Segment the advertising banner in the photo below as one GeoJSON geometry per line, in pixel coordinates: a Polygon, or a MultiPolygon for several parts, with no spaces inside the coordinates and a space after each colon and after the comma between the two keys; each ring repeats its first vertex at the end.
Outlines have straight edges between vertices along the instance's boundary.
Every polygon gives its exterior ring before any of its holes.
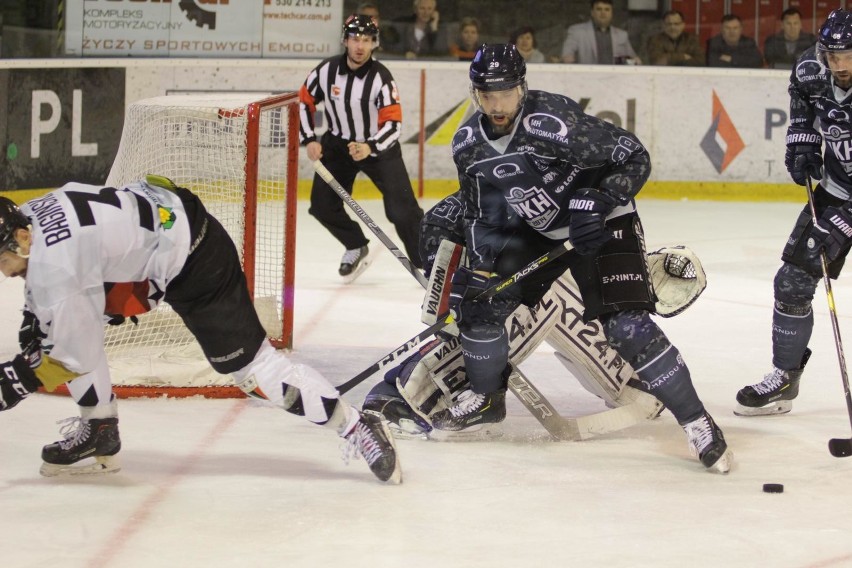
{"type": "Polygon", "coordinates": [[[186,57],[327,57],[339,50],[343,0],[266,0],[259,2],[228,0],[68,0],[66,11],[66,55],[90,57],[117,56],[186,57]]]}
{"type": "Polygon", "coordinates": [[[5,117],[5,127],[0,133],[4,151],[0,179],[0,188],[30,189],[58,187],[69,181],[100,184],[105,181],[117,151],[124,121],[125,68],[56,68],[52,69],[18,69],[0,70],[0,102],[6,103],[0,111],[5,117]]]}

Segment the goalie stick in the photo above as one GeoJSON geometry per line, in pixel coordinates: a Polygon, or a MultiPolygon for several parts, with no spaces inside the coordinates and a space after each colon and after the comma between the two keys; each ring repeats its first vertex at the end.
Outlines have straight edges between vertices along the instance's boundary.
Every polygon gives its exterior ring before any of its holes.
{"type": "MultiPolygon", "coordinates": [[[[436,322],[407,341],[389,353],[384,357],[351,379],[337,387],[338,391],[342,394],[350,390],[368,378],[386,368],[392,363],[399,360],[400,356],[410,352],[426,339],[451,323],[452,319],[448,312],[439,316],[436,322]]],[[[567,241],[551,251],[537,258],[514,274],[479,294],[475,299],[479,300],[488,299],[504,289],[522,279],[535,270],[568,252],[573,248],[567,241]]]]}
{"type": "MultiPolygon", "coordinates": [[[[839,364],[844,391],[847,411],[852,425],[852,397],[850,389],[846,363],[840,332],[832,288],[828,270],[827,262],[824,250],[819,251],[824,283],[839,364]]],[[[835,457],[847,457],[852,456],[852,438],[831,438],[828,444],[830,453],[835,457]]],[[[809,206],[814,227],[819,226],[814,201],[812,181],[809,175],[806,179],[809,206]]]]}
{"type": "Polygon", "coordinates": [[[423,273],[414,266],[410,260],[364,210],[333,176],[320,160],[313,161],[313,166],[318,175],[340,196],[343,201],[376,236],[404,267],[424,288],[427,282],[423,273]]]}

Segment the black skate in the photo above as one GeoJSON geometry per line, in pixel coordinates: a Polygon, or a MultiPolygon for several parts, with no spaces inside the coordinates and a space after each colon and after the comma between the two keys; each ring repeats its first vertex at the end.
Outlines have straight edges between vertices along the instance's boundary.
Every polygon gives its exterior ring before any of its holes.
{"type": "Polygon", "coordinates": [[[40,474],[47,477],[66,475],[79,475],[118,472],[120,468],[116,455],[121,449],[117,417],[98,419],[86,419],[75,417],[57,422],[63,425],[59,432],[65,436],[63,440],[44,446],[42,452],[43,465],[40,470],[40,474]],[[77,465],[77,463],[94,457],[94,462],[77,465]]]}
{"type": "Polygon", "coordinates": [[[348,284],[352,282],[360,276],[368,267],[372,261],[372,256],[367,245],[354,249],[347,249],[342,257],[338,272],[340,276],[344,277],[344,282],[348,284]]]}
{"type": "Polygon", "coordinates": [[[432,426],[412,409],[403,398],[384,395],[369,395],[361,408],[366,413],[373,414],[386,421],[394,436],[401,439],[420,438],[426,439],[432,430],[432,426]]]}
{"type": "Polygon", "coordinates": [[[710,415],[705,411],[701,417],[682,426],[688,437],[688,442],[691,454],[697,457],[708,470],[725,474],[729,472],[733,462],[733,454],[728,448],[722,431],[715,423],[710,415]]]}
{"type": "Polygon", "coordinates": [[[479,394],[469,390],[463,391],[458,397],[454,406],[438,412],[431,416],[433,428],[442,430],[455,431],[467,429],[482,424],[502,422],[506,417],[505,388],[494,392],[485,394],[479,394]]]}
{"type": "Polygon", "coordinates": [[[379,417],[373,414],[363,413],[350,434],[345,436],[347,443],[344,453],[344,460],[348,463],[349,458],[357,452],[364,458],[374,475],[382,481],[394,484],[402,483],[402,473],[400,464],[397,458],[394,440],[388,427],[379,417]]]}
{"type": "Polygon", "coordinates": [[[787,371],[776,368],[759,383],[745,387],[738,392],[736,398],[738,404],[733,413],[740,416],[752,416],[782,414],[790,412],[792,408],[792,400],[797,397],[799,389],[799,383],[805,366],[811,354],[811,349],[806,349],[799,368],[787,371]]]}

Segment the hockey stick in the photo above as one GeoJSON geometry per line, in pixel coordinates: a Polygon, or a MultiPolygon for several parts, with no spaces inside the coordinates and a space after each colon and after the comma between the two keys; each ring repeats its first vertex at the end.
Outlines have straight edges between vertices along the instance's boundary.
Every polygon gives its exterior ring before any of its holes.
{"type": "MultiPolygon", "coordinates": [[[[839,364],[849,419],[852,426],[852,397],[850,389],[844,352],[840,334],[838,320],[825,252],[823,249],[819,254],[821,263],[824,285],[826,293],[839,364]]],[[[852,438],[831,438],[828,444],[830,453],[835,457],[849,457],[852,453],[852,438]]],[[[812,181],[808,175],[806,181],[809,205],[814,226],[818,224],[814,200],[812,181]]]]}
{"type": "Polygon", "coordinates": [[[427,284],[425,277],[422,272],[415,267],[410,260],[394,243],[342,186],[320,160],[313,161],[313,166],[318,175],[340,196],[344,203],[350,207],[364,224],[369,228],[412,276],[425,288],[427,284]]]}
{"type": "MultiPolygon", "coordinates": [[[[388,366],[402,355],[411,351],[427,338],[447,326],[452,320],[448,312],[439,316],[436,322],[392,351],[387,355],[351,379],[336,388],[342,394],[347,392],[365,380],[388,366]]],[[[479,301],[492,297],[509,286],[519,281],[542,266],[563,255],[573,248],[569,243],[565,242],[549,252],[539,257],[511,276],[479,294],[475,299],[479,301]]]]}

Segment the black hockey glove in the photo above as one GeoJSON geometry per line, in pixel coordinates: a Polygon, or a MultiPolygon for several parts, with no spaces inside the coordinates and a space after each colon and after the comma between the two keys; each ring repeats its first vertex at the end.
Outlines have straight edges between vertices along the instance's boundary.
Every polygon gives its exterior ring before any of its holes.
{"type": "Polygon", "coordinates": [[[789,129],[787,135],[787,146],[785,156],[785,165],[793,180],[796,184],[805,186],[807,177],[815,179],[821,179],[822,175],[823,160],[821,155],[822,147],[822,138],[820,134],[812,129],[802,130],[789,129]]]}
{"type": "Polygon", "coordinates": [[[568,208],[571,212],[569,220],[569,241],[576,251],[582,255],[592,254],[613,237],[612,233],[606,229],[605,224],[606,217],[616,205],[615,200],[599,191],[594,189],[581,189],[570,199],[568,208]]]}
{"type": "Polygon", "coordinates": [[[852,205],[847,204],[840,207],[829,207],[825,209],[817,223],[813,226],[808,239],[808,261],[813,272],[818,273],[822,272],[820,256],[820,251],[825,250],[826,261],[830,263],[840,257],[852,244],[852,205]]]}
{"type": "Polygon", "coordinates": [[[500,278],[496,275],[486,276],[475,272],[465,267],[459,267],[452,276],[450,294],[448,300],[449,309],[452,316],[456,322],[461,322],[463,318],[464,304],[471,302],[481,293],[500,282],[500,278]]]}
{"type": "Polygon", "coordinates": [[[19,333],[19,343],[23,357],[30,367],[34,369],[40,365],[42,360],[42,339],[47,337],[40,328],[38,320],[33,312],[25,309],[23,313],[23,319],[19,333]]]}
{"type": "Polygon", "coordinates": [[[0,364],[0,411],[4,411],[12,408],[29,395],[37,390],[41,383],[36,376],[23,356],[18,355],[11,361],[0,364]]]}

